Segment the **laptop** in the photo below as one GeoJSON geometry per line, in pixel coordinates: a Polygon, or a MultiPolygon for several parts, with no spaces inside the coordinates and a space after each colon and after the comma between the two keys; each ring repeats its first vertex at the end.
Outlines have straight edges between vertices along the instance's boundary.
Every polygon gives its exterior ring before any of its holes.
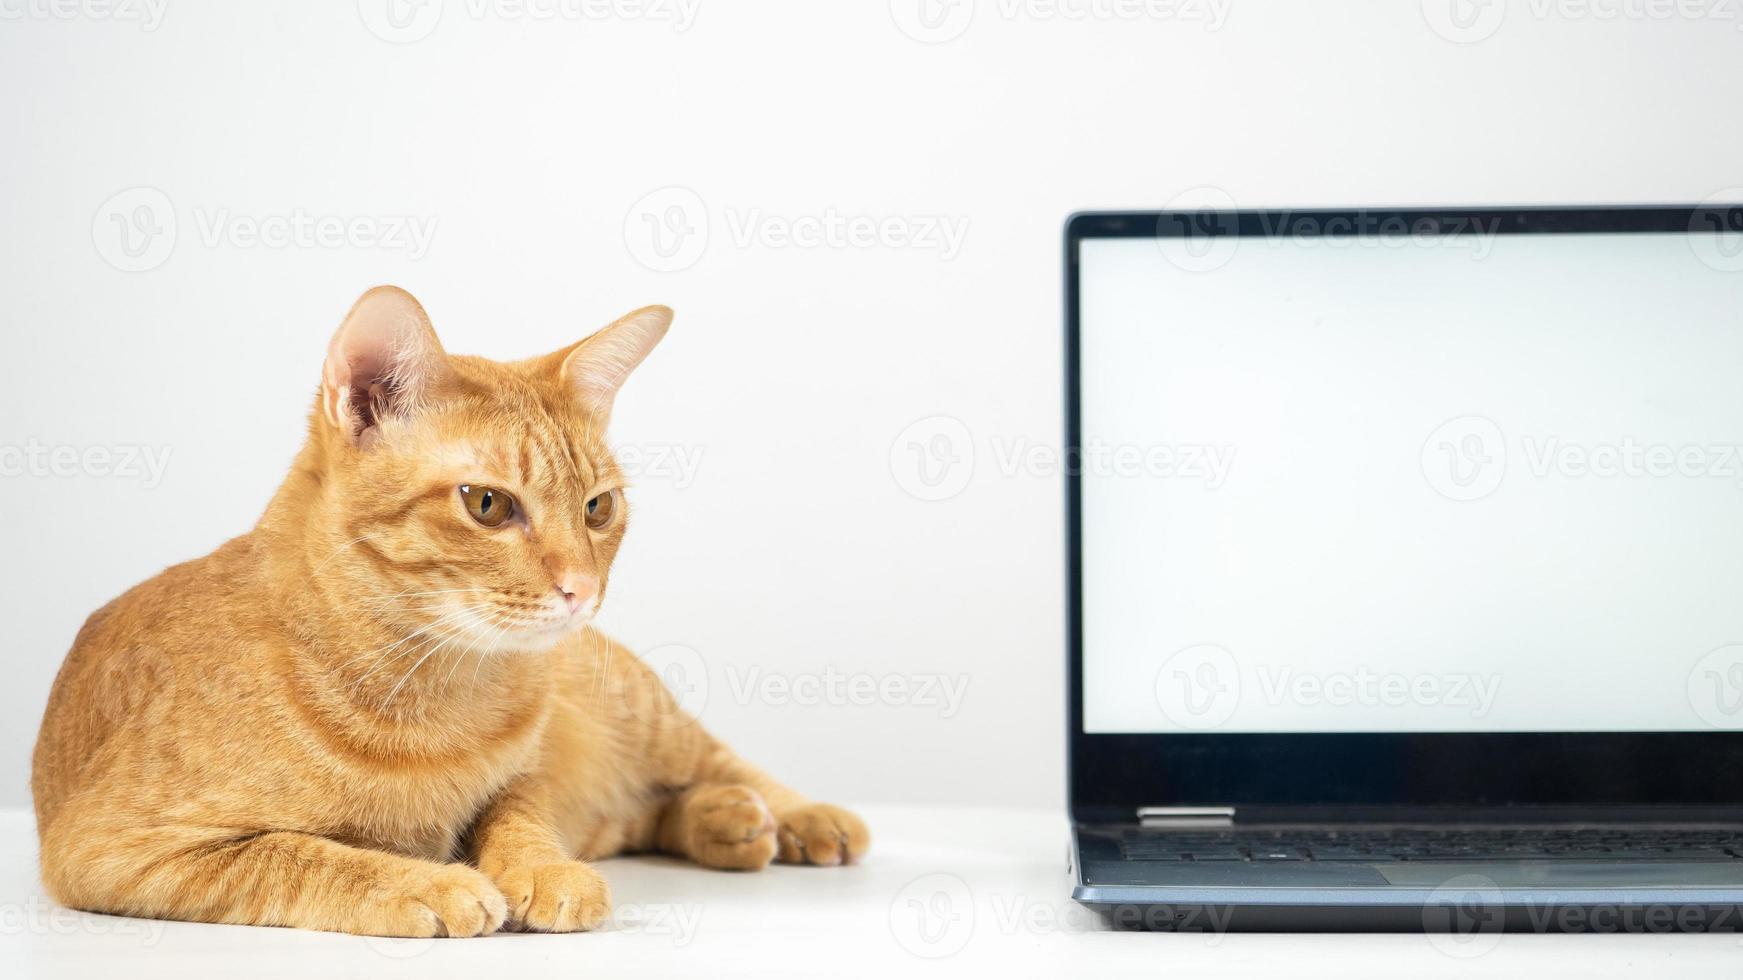
{"type": "Polygon", "coordinates": [[[1190,210],[1075,214],[1065,228],[1069,792],[1075,897],[1120,927],[1202,930],[1424,930],[1471,949],[1503,932],[1736,930],[1743,921],[1743,205],[1337,211],[1190,210]]]}

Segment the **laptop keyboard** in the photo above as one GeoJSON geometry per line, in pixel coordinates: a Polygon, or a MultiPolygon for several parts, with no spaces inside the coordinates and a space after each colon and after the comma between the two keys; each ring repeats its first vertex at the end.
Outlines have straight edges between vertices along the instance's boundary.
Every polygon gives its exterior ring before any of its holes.
{"type": "Polygon", "coordinates": [[[1347,862],[1495,860],[1598,860],[1621,859],[1725,861],[1743,859],[1743,832],[1723,829],[1597,828],[1532,827],[1478,828],[1391,828],[1194,830],[1142,829],[1124,831],[1119,844],[1128,861],[1302,861],[1347,862]]]}

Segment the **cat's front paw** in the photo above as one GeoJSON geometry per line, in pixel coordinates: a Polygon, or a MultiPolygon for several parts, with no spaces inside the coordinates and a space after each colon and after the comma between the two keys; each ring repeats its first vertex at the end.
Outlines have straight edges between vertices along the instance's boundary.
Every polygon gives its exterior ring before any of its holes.
{"type": "Polygon", "coordinates": [[[784,863],[824,865],[851,863],[864,855],[869,848],[870,836],[866,825],[858,816],[840,807],[826,804],[807,804],[778,814],[779,860],[784,863]]]}
{"type": "Polygon", "coordinates": [[[494,933],[503,923],[506,912],[504,897],[487,877],[472,868],[455,864],[417,870],[416,874],[385,901],[371,905],[367,921],[350,930],[367,934],[400,937],[471,937],[494,933]]]}
{"type": "Polygon", "coordinates": [[[571,932],[591,930],[599,925],[610,912],[609,889],[603,877],[588,864],[578,861],[563,861],[528,867],[511,868],[499,876],[498,883],[508,903],[507,921],[512,928],[543,932],[571,932]]]}

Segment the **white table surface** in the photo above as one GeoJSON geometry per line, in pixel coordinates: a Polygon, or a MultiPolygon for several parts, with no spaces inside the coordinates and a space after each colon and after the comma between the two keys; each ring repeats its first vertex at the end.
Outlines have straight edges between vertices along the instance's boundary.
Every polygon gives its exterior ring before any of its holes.
{"type": "Polygon", "coordinates": [[[548,978],[709,977],[1137,976],[1298,978],[1372,975],[1415,980],[1445,976],[1743,976],[1743,941],[1730,935],[1504,935],[1478,949],[1420,935],[1210,935],[1110,932],[1068,898],[1064,816],[1046,812],[985,809],[862,806],[874,833],[873,853],[859,866],[842,869],[776,867],[759,875],[712,872],[666,859],[632,858],[603,862],[617,907],[609,926],[595,933],[557,936],[506,934],[463,940],[385,940],[303,931],[128,919],[62,910],[46,900],[36,874],[36,843],[29,813],[0,810],[0,977],[124,977],[134,980],[193,977],[281,977],[311,980],[363,977],[528,977],[548,978]],[[929,930],[922,934],[918,909],[927,909],[929,930]]]}

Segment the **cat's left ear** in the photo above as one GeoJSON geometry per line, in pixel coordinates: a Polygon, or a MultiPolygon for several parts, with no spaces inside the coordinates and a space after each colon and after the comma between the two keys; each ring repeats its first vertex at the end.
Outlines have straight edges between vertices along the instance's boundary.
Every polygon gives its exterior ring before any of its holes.
{"type": "Polygon", "coordinates": [[[378,286],[365,293],[354,305],[330,342],[322,379],[322,407],[324,418],[355,445],[366,446],[377,433],[378,427],[390,418],[406,416],[427,400],[434,388],[446,377],[450,366],[424,309],[411,294],[394,286],[378,286]]]}
{"type": "Polygon", "coordinates": [[[648,306],[628,314],[580,342],[564,359],[561,370],[564,378],[572,387],[583,410],[603,421],[608,418],[616,394],[633,369],[640,364],[664,336],[673,318],[673,311],[665,306],[648,306]]]}

